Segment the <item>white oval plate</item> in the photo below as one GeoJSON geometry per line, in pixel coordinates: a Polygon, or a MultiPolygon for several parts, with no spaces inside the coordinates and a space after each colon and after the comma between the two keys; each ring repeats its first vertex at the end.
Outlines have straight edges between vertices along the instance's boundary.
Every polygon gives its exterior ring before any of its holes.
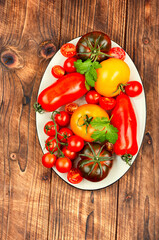
{"type": "MultiPolygon", "coordinates": [[[[55,167],[53,169],[64,181],[77,188],[85,190],[95,190],[99,189],[104,188],[114,183],[122,177],[128,170],[131,167],[123,161],[121,159],[119,156],[115,156],[115,160],[114,161],[113,166],[108,175],[105,179],[99,182],[91,182],[85,179],[83,179],[81,183],[75,184],[71,184],[67,179],[67,174],[61,173],[58,172],[55,167]]],[[[146,120],[146,105],[144,89],[143,89],[142,93],[137,97],[131,99],[137,119],[137,139],[139,150],[140,148],[144,135],[146,120]]],[[[39,96],[40,92],[57,80],[57,79],[52,76],[51,70],[54,65],[59,65],[63,66],[64,62],[66,59],[59,50],[54,56],[51,60],[42,78],[38,93],[39,96]]],[[[43,130],[45,123],[50,122],[51,113],[47,112],[43,114],[36,113],[36,120],[37,132],[39,141],[44,154],[48,151],[45,148],[45,141],[48,137],[43,130]]],[[[142,85],[142,82],[138,72],[133,62],[127,53],[125,61],[130,67],[130,80],[134,80],[139,81],[142,85]]],[[[83,97],[74,102],[76,102],[81,105],[86,103],[84,97],[83,97]]],[[[74,39],[70,42],[76,45],[80,37],[74,39]]],[[[112,47],[120,47],[119,45],[112,41],[112,47]]],[[[136,158],[137,154],[132,158],[132,164],[136,158]]],[[[62,107],[58,110],[63,110],[64,108],[62,107]]]]}

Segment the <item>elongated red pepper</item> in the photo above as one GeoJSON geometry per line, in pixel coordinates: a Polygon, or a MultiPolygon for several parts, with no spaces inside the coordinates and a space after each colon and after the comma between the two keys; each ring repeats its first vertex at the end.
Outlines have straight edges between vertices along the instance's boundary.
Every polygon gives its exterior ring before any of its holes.
{"type": "Polygon", "coordinates": [[[46,111],[50,111],[50,112],[54,111],[63,105],[64,105],[73,101],[83,96],[87,91],[86,87],[85,86],[85,76],[79,73],[71,73],[62,77],[50,86],[45,89],[39,94],[38,99],[38,103],[34,106],[37,112],[38,111],[42,111],[42,109],[46,111]]]}
{"type": "Polygon", "coordinates": [[[138,150],[137,137],[137,122],[134,110],[131,102],[129,97],[126,94],[122,93],[116,97],[116,105],[112,112],[112,117],[111,121],[112,125],[118,129],[118,139],[115,144],[114,147],[114,151],[117,155],[121,155],[124,160],[128,163],[129,159],[133,157],[132,156],[136,154],[138,150]]]}

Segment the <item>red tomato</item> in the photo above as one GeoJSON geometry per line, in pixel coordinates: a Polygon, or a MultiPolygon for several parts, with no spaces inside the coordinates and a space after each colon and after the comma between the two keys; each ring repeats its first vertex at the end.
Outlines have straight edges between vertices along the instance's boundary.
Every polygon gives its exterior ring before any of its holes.
{"type": "Polygon", "coordinates": [[[71,151],[77,152],[81,151],[84,146],[84,140],[80,137],[76,135],[71,136],[68,140],[68,149],[71,151]]]}
{"type": "Polygon", "coordinates": [[[141,94],[142,90],[142,86],[140,82],[136,81],[130,81],[126,87],[125,85],[125,92],[128,96],[133,97],[135,97],[141,94]]]}
{"type": "MultiPolygon", "coordinates": [[[[55,126],[53,121],[50,121],[46,123],[44,127],[44,131],[46,135],[51,136],[55,136],[56,131],[55,130],[55,126]]],[[[57,123],[56,126],[57,131],[59,131],[59,126],[57,123]]]]}
{"type": "Polygon", "coordinates": [[[55,115],[55,119],[56,123],[60,125],[61,126],[67,126],[68,125],[70,121],[70,117],[68,113],[64,111],[60,111],[60,113],[58,113],[55,115]]]}
{"type": "Polygon", "coordinates": [[[69,172],[72,166],[72,163],[70,159],[66,157],[61,157],[57,159],[56,162],[56,168],[59,172],[64,173],[69,172]]]}
{"type": "Polygon", "coordinates": [[[59,142],[57,146],[57,144],[56,139],[54,137],[50,137],[46,140],[45,145],[45,146],[48,151],[52,153],[58,150],[58,146],[60,148],[60,144],[59,142]]]}
{"type": "Polygon", "coordinates": [[[64,66],[63,66],[66,72],[70,73],[75,72],[76,72],[76,67],[75,69],[74,62],[78,61],[77,60],[77,58],[76,57],[73,57],[66,59],[64,63],[64,66]]]}
{"type": "Polygon", "coordinates": [[[65,57],[72,57],[76,55],[76,46],[74,44],[70,43],[67,43],[63,45],[60,50],[62,55],[65,57]]]}
{"type": "Polygon", "coordinates": [[[99,103],[102,108],[106,110],[110,110],[114,108],[116,104],[116,102],[115,98],[109,97],[100,97],[99,99],[99,103]]]}
{"type": "Polygon", "coordinates": [[[68,103],[67,105],[66,103],[65,110],[68,114],[72,115],[79,106],[77,105],[79,104],[73,103],[68,103]]]}
{"type": "Polygon", "coordinates": [[[53,66],[53,67],[51,71],[52,75],[56,78],[60,78],[60,77],[64,76],[65,72],[65,70],[62,66],[58,65],[57,65],[53,66]]]}
{"type": "Polygon", "coordinates": [[[100,94],[98,93],[94,90],[90,90],[86,95],[85,98],[87,103],[90,104],[98,104],[99,102],[100,94]]]}
{"type": "Polygon", "coordinates": [[[42,158],[42,162],[43,166],[47,167],[48,168],[52,168],[55,164],[56,160],[56,156],[55,155],[48,152],[49,153],[45,153],[42,158]]]}
{"type": "Polygon", "coordinates": [[[69,137],[71,137],[73,134],[72,130],[68,128],[61,128],[58,133],[58,138],[60,141],[61,142],[66,143],[69,137]]]}
{"type": "Polygon", "coordinates": [[[76,152],[70,151],[67,147],[66,145],[62,150],[62,151],[65,156],[66,158],[67,156],[70,160],[74,160],[78,155],[76,152]]]}
{"type": "Polygon", "coordinates": [[[71,183],[76,184],[80,183],[83,179],[83,178],[80,174],[79,170],[75,168],[73,168],[68,172],[67,177],[68,181],[71,183]]]}
{"type": "Polygon", "coordinates": [[[122,48],[118,47],[114,47],[112,48],[111,48],[108,54],[111,56],[115,56],[113,57],[123,60],[125,60],[126,56],[126,54],[124,50],[122,48]]]}

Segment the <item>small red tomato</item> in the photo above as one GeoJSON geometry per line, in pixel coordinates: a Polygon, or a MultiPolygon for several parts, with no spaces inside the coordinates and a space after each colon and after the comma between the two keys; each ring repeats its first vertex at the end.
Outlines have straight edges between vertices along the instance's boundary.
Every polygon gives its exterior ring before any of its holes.
{"type": "Polygon", "coordinates": [[[69,137],[71,137],[73,134],[72,130],[68,128],[61,128],[58,133],[58,138],[60,141],[61,142],[66,143],[69,137]]]}
{"type": "Polygon", "coordinates": [[[128,96],[133,97],[135,97],[141,94],[142,90],[142,86],[140,82],[136,81],[131,81],[127,83],[129,85],[125,86],[125,92],[128,96]]]}
{"type": "Polygon", "coordinates": [[[76,55],[76,46],[74,44],[70,43],[67,43],[63,45],[60,50],[62,55],[65,57],[72,57],[76,55]]]}
{"type": "MultiPolygon", "coordinates": [[[[55,136],[56,132],[55,129],[55,125],[53,121],[50,121],[46,123],[44,127],[44,131],[46,135],[51,136],[55,136]]],[[[57,131],[59,131],[59,126],[57,123],[56,126],[57,131]]]]}
{"type": "Polygon", "coordinates": [[[64,126],[63,127],[68,125],[70,121],[70,117],[68,113],[64,111],[61,111],[55,115],[55,119],[56,123],[60,125],[60,126],[64,126]]]}
{"type": "Polygon", "coordinates": [[[80,183],[83,179],[83,178],[80,174],[79,170],[75,168],[73,168],[68,172],[67,177],[68,181],[71,183],[76,184],[80,183]]]}
{"type": "Polygon", "coordinates": [[[54,65],[56,66],[53,66],[51,71],[52,75],[56,78],[60,78],[60,77],[64,76],[65,72],[65,70],[62,66],[58,65],[54,65]]]}
{"type": "Polygon", "coordinates": [[[71,136],[68,140],[68,149],[71,151],[77,152],[81,151],[84,146],[84,140],[80,137],[76,135],[71,136]]]}
{"type": "Polygon", "coordinates": [[[122,60],[125,60],[126,56],[126,54],[124,50],[122,48],[118,47],[115,47],[111,48],[108,54],[109,54],[109,55],[122,60]]]}
{"type": "Polygon", "coordinates": [[[67,105],[66,103],[65,110],[68,114],[72,115],[79,106],[77,105],[79,104],[73,103],[68,103],[67,105]]]}
{"type": "Polygon", "coordinates": [[[70,159],[66,157],[61,157],[57,159],[56,162],[56,168],[60,173],[64,173],[69,172],[72,167],[72,163],[70,159]]]}
{"type": "Polygon", "coordinates": [[[88,91],[85,97],[87,103],[90,104],[98,104],[99,102],[100,94],[98,93],[94,90],[90,90],[89,93],[88,91]]]}
{"type": "Polygon", "coordinates": [[[56,156],[55,155],[48,152],[49,153],[45,153],[42,158],[42,162],[43,166],[47,167],[48,168],[52,168],[55,164],[56,160],[56,156]]]}
{"type": "Polygon", "coordinates": [[[51,153],[52,153],[58,150],[58,146],[60,149],[60,143],[57,144],[56,139],[54,137],[50,137],[46,140],[45,145],[46,149],[51,153]]]}
{"type": "Polygon", "coordinates": [[[114,108],[116,104],[116,102],[115,98],[111,97],[100,97],[99,99],[99,103],[102,108],[106,110],[110,110],[114,108]]]}
{"type": "Polygon", "coordinates": [[[71,160],[75,160],[73,159],[77,158],[78,154],[76,152],[70,151],[67,147],[66,145],[62,150],[62,151],[65,156],[66,157],[67,157],[71,160]]]}
{"type": "Polygon", "coordinates": [[[63,66],[66,72],[70,73],[75,72],[76,72],[76,67],[75,69],[74,62],[78,61],[77,60],[77,58],[76,57],[73,57],[66,59],[64,63],[64,66],[63,66]]]}

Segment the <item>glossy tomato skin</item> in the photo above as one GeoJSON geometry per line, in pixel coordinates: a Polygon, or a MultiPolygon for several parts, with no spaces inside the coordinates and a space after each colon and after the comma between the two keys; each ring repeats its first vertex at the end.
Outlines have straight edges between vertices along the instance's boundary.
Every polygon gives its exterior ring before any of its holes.
{"type": "Polygon", "coordinates": [[[65,157],[67,157],[71,160],[72,160],[76,159],[78,155],[77,152],[71,151],[69,150],[67,146],[65,146],[62,150],[63,153],[65,157]]]}
{"type": "Polygon", "coordinates": [[[83,179],[83,178],[80,173],[80,172],[77,168],[73,168],[68,172],[67,177],[68,181],[73,184],[77,184],[81,182],[83,179]]]}
{"type": "Polygon", "coordinates": [[[84,146],[84,140],[80,137],[76,135],[71,136],[68,140],[68,148],[70,151],[77,152],[81,151],[84,146]]]}
{"type": "Polygon", "coordinates": [[[124,50],[122,48],[118,47],[115,47],[111,48],[108,54],[111,56],[112,56],[118,59],[125,60],[126,56],[126,54],[124,50]]]}
{"type": "MultiPolygon", "coordinates": [[[[44,131],[46,135],[51,136],[55,136],[56,132],[55,129],[55,125],[53,121],[50,121],[46,123],[44,127],[44,131]]],[[[57,123],[56,126],[57,131],[59,131],[59,126],[57,123]]]]}
{"type": "Polygon", "coordinates": [[[74,62],[78,61],[77,60],[77,58],[76,57],[72,57],[67,59],[66,59],[64,63],[64,66],[63,66],[66,72],[71,73],[76,72],[76,67],[75,69],[74,62]]]}
{"type": "Polygon", "coordinates": [[[90,124],[88,127],[87,129],[86,126],[87,125],[82,126],[84,122],[86,116],[87,114],[88,118],[92,117],[92,119],[96,117],[107,117],[109,120],[109,117],[106,111],[99,106],[94,104],[85,104],[81,106],[72,114],[70,122],[71,128],[74,133],[75,134],[79,136],[85,140],[85,141],[92,142],[93,140],[91,137],[91,136],[95,130],[90,124]]]}
{"type": "Polygon", "coordinates": [[[55,164],[56,160],[56,156],[55,155],[48,152],[49,153],[45,153],[42,158],[42,163],[44,167],[48,168],[52,168],[55,164]]]}
{"type": "Polygon", "coordinates": [[[140,82],[136,81],[130,81],[126,87],[125,85],[125,93],[130,97],[135,97],[140,95],[142,91],[142,86],[140,82]]]}
{"type": "Polygon", "coordinates": [[[50,86],[45,89],[39,94],[38,99],[38,104],[40,104],[42,109],[46,111],[50,111],[51,112],[68,103],[72,102],[81,97],[87,92],[87,90],[85,86],[85,76],[79,73],[71,73],[62,77],[50,86]]]}
{"type": "Polygon", "coordinates": [[[85,99],[88,104],[98,104],[99,102],[100,94],[98,93],[94,90],[91,90],[87,93],[86,94],[85,99]]]}
{"type": "Polygon", "coordinates": [[[52,75],[56,78],[59,78],[65,75],[65,70],[62,66],[58,65],[54,65],[56,66],[53,66],[51,71],[52,75]]]}
{"type": "Polygon", "coordinates": [[[65,173],[69,172],[72,167],[72,163],[70,159],[66,157],[61,157],[57,159],[56,162],[56,169],[61,173],[65,173]]]}
{"type": "Polygon", "coordinates": [[[63,45],[60,50],[62,55],[65,57],[72,57],[76,55],[76,46],[74,44],[70,43],[67,43],[63,45]]]}
{"type": "Polygon", "coordinates": [[[99,100],[99,104],[103,109],[107,110],[111,110],[115,107],[116,103],[116,102],[115,98],[109,97],[100,97],[99,100]]]}
{"type": "Polygon", "coordinates": [[[64,111],[60,111],[60,112],[56,114],[54,118],[55,118],[55,122],[58,124],[60,124],[58,125],[63,127],[68,125],[70,121],[70,117],[68,113],[64,111]]]}
{"type": "Polygon", "coordinates": [[[61,128],[58,133],[58,138],[60,141],[61,142],[66,143],[69,137],[71,137],[73,134],[72,130],[68,128],[61,128]]]}
{"type": "Polygon", "coordinates": [[[65,110],[68,114],[72,115],[76,110],[79,106],[79,105],[73,102],[74,103],[69,103],[65,105],[65,110]]]}
{"type": "Polygon", "coordinates": [[[120,89],[118,89],[121,84],[125,84],[129,81],[130,75],[130,69],[128,65],[123,61],[120,59],[111,58],[102,62],[101,63],[102,67],[98,69],[97,70],[97,80],[95,84],[95,90],[100,94],[106,97],[112,97],[117,95],[120,93],[120,89]]]}
{"type": "MultiPolygon", "coordinates": [[[[113,159],[102,161],[95,159],[90,158],[94,156],[89,146],[90,145],[86,145],[82,151],[82,154],[88,155],[88,157],[82,156],[81,155],[81,159],[78,163],[78,165],[77,167],[81,173],[82,176],[88,180],[93,182],[97,182],[103,180],[108,174],[113,164],[113,159]],[[102,172],[101,170],[102,167],[102,172]],[[98,163],[99,161],[99,165],[98,163]]],[[[100,144],[96,143],[91,143],[91,145],[93,149],[96,154],[97,155],[100,150],[102,146],[100,144]]],[[[108,157],[112,158],[112,154],[104,148],[99,156],[100,157],[108,157]]]]}
{"type": "Polygon", "coordinates": [[[109,54],[108,53],[111,47],[111,41],[109,37],[109,36],[102,32],[98,31],[93,31],[95,32],[90,32],[82,36],[79,40],[76,46],[77,55],[80,59],[85,60],[89,58],[92,60],[103,61],[103,60],[109,58],[103,54],[102,53],[109,54]],[[101,54],[99,54],[99,50],[101,53],[101,54]]]}
{"type": "Polygon", "coordinates": [[[60,143],[57,144],[56,139],[54,137],[50,136],[49,139],[48,137],[45,143],[45,146],[47,150],[51,153],[56,152],[58,150],[58,146],[60,149],[60,143]]]}

